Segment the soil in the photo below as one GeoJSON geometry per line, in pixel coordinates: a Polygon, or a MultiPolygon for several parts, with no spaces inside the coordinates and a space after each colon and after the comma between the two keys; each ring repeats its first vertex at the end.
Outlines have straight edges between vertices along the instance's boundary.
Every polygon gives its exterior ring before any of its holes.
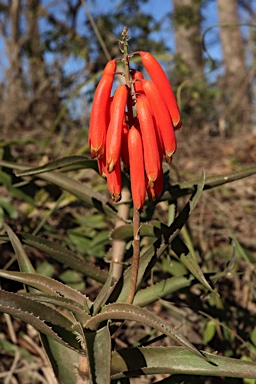
{"type": "MultiPolygon", "coordinates": [[[[256,174],[227,184],[223,186],[204,192],[198,208],[199,215],[195,212],[191,218],[191,224],[193,231],[197,231],[201,242],[202,249],[206,251],[210,248],[218,247],[220,242],[227,242],[230,236],[229,228],[234,233],[241,245],[251,252],[252,257],[256,258],[256,174]]],[[[199,179],[201,175],[202,169],[204,169],[206,177],[225,175],[240,171],[246,168],[256,167],[256,134],[248,133],[247,135],[231,137],[219,137],[221,136],[210,137],[207,135],[192,135],[185,139],[182,133],[178,134],[178,150],[174,157],[174,165],[178,168],[179,172],[185,175],[184,180],[199,179]]]]}

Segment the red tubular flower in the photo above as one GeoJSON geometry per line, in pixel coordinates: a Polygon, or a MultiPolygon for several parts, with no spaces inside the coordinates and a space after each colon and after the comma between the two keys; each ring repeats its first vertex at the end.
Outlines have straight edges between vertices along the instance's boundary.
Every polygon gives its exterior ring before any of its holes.
{"type": "Polygon", "coordinates": [[[128,145],[130,168],[130,173],[131,185],[132,197],[134,206],[137,210],[141,210],[144,204],[145,200],[146,191],[145,184],[145,173],[143,153],[143,149],[141,136],[139,131],[133,126],[129,131],[128,138],[128,145]]]}
{"type": "Polygon", "coordinates": [[[160,130],[159,129],[158,124],[156,122],[154,114],[151,112],[155,128],[157,144],[159,156],[159,161],[161,166],[163,158],[165,151],[163,141],[160,130]]]}
{"type": "Polygon", "coordinates": [[[173,122],[174,128],[177,129],[181,128],[182,123],[181,121],[179,109],[172,88],[166,75],[161,66],[155,58],[148,52],[141,51],[137,53],[139,53],[143,64],[150,76],[153,81],[162,95],[168,108],[170,114],[173,122]]]}
{"type": "Polygon", "coordinates": [[[114,202],[118,202],[121,198],[121,191],[122,183],[121,168],[120,159],[117,160],[116,166],[113,172],[109,173],[107,169],[106,159],[106,155],[105,153],[102,157],[97,160],[98,162],[98,166],[99,172],[103,177],[107,179],[108,186],[112,199],[114,202]]]}
{"type": "Polygon", "coordinates": [[[132,70],[132,78],[135,92],[138,94],[144,94],[141,82],[144,78],[141,72],[137,70],[132,70]]]}
{"type": "Polygon", "coordinates": [[[151,107],[151,111],[153,112],[156,122],[158,128],[163,141],[164,146],[165,150],[165,154],[167,162],[171,162],[172,155],[176,150],[176,139],[172,121],[168,110],[164,100],[157,87],[154,83],[148,80],[142,80],[142,85],[143,89],[151,107]]]}
{"type": "Polygon", "coordinates": [[[152,117],[148,102],[145,96],[142,95],[137,97],[136,109],[137,111],[140,129],[142,138],[145,167],[146,173],[150,184],[152,187],[159,174],[161,166],[160,161],[159,151],[157,141],[155,128],[152,117]]]}
{"type": "Polygon", "coordinates": [[[155,201],[157,197],[159,197],[161,194],[163,190],[163,186],[164,178],[163,169],[161,168],[159,177],[157,179],[155,182],[153,187],[148,186],[147,189],[148,196],[150,200],[155,201]]]}
{"type": "Polygon", "coordinates": [[[103,72],[102,77],[96,89],[92,107],[90,122],[89,137],[89,143],[91,151],[91,158],[99,157],[103,156],[105,150],[105,146],[107,127],[109,122],[108,120],[110,104],[110,96],[116,69],[116,60],[110,60],[107,64],[103,72]]]}
{"type": "Polygon", "coordinates": [[[111,114],[110,121],[107,132],[106,145],[106,158],[108,170],[109,174],[115,169],[115,165],[120,157],[121,147],[122,133],[122,129],[124,118],[125,109],[127,100],[128,92],[127,86],[123,84],[119,86],[115,92],[112,103],[111,108],[111,114]]]}
{"type": "Polygon", "coordinates": [[[106,177],[106,162],[105,153],[103,156],[97,159],[98,165],[98,169],[101,176],[106,177]]]}
{"type": "Polygon", "coordinates": [[[116,161],[115,169],[110,173],[106,170],[107,181],[109,190],[113,201],[116,202],[120,201],[121,197],[122,181],[121,171],[120,158],[116,161]]]}
{"type": "MultiPolygon", "coordinates": [[[[165,153],[164,145],[163,142],[160,130],[159,129],[157,122],[156,124],[156,119],[154,114],[153,111],[154,105],[151,105],[149,102],[148,98],[146,97],[144,97],[145,102],[146,101],[150,110],[153,121],[153,122],[155,129],[156,138],[158,150],[159,155],[159,159],[160,165],[161,165],[163,157],[165,153]]],[[[145,93],[143,89],[143,92],[144,96],[145,96],[145,93]]],[[[136,124],[135,125],[136,127],[136,124]]]]}
{"type": "Polygon", "coordinates": [[[129,160],[128,143],[128,138],[129,130],[126,122],[124,120],[122,130],[122,135],[121,152],[121,157],[125,166],[126,169],[129,169],[129,160]]]}

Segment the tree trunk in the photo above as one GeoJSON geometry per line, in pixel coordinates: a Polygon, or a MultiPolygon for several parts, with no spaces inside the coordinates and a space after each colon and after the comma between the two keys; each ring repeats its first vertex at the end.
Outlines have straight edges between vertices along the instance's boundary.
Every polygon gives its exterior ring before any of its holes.
{"type": "Polygon", "coordinates": [[[174,11],[173,12],[173,22],[176,48],[175,53],[175,65],[173,73],[173,78],[177,85],[179,86],[185,82],[186,86],[182,88],[181,98],[178,100],[183,118],[183,132],[193,129],[202,130],[208,117],[207,106],[209,97],[207,88],[204,77],[204,66],[201,41],[201,4],[202,0],[173,0],[174,11]]]}
{"type": "Polygon", "coordinates": [[[9,67],[5,74],[6,84],[6,92],[2,101],[0,112],[4,129],[3,132],[5,135],[14,128],[18,126],[22,121],[22,116],[21,116],[24,104],[24,93],[25,86],[22,72],[21,59],[21,48],[23,43],[23,39],[20,34],[20,24],[21,4],[21,0],[13,0],[7,9],[5,9],[6,17],[10,22],[10,34],[8,38],[6,38],[6,47],[9,63],[9,67]]]}
{"type": "Polygon", "coordinates": [[[225,73],[220,83],[222,94],[222,114],[230,125],[230,131],[250,128],[251,114],[250,80],[250,75],[246,66],[245,51],[241,31],[238,25],[239,21],[237,0],[217,0],[218,8],[219,23],[231,25],[229,26],[220,27],[220,35],[225,73]]]}
{"type": "Polygon", "coordinates": [[[28,111],[31,118],[29,122],[30,127],[34,127],[36,122],[39,127],[50,127],[56,117],[59,107],[59,99],[58,92],[55,86],[53,86],[51,77],[47,76],[46,64],[44,60],[42,43],[41,43],[38,24],[40,16],[40,7],[41,5],[40,0],[26,0],[26,7],[27,33],[28,39],[26,47],[29,61],[31,85],[31,97],[28,111]]]}
{"type": "Polygon", "coordinates": [[[43,55],[43,51],[41,45],[39,34],[38,24],[40,1],[38,0],[27,0],[26,9],[27,28],[28,42],[27,47],[29,59],[30,71],[31,81],[32,87],[32,92],[36,93],[40,87],[41,83],[46,79],[45,66],[43,55]]]}
{"type": "Polygon", "coordinates": [[[15,131],[16,138],[20,131],[23,135],[26,128],[30,138],[33,131],[33,136],[40,136],[42,132],[42,128],[50,128],[57,115],[60,108],[59,90],[59,86],[53,85],[53,79],[47,72],[46,64],[43,55],[44,51],[41,43],[39,29],[38,25],[40,16],[40,0],[26,0],[26,3],[19,0],[13,0],[0,12],[4,12],[4,23],[2,30],[5,41],[9,66],[5,74],[4,83],[1,90],[0,117],[0,123],[4,129],[0,129],[0,131],[4,136],[9,135],[13,136],[15,131]],[[24,57],[28,60],[29,66],[28,70],[23,67],[24,57]],[[21,34],[21,20],[23,20],[23,27],[24,31],[21,34]],[[26,24],[24,24],[24,15],[26,20],[26,24]]]}
{"type": "Polygon", "coordinates": [[[201,42],[201,34],[200,30],[201,16],[200,10],[201,4],[201,0],[173,0],[174,10],[174,30],[175,36],[176,54],[185,65],[189,76],[198,75],[203,75],[203,71],[204,69],[203,64],[201,42]]]}

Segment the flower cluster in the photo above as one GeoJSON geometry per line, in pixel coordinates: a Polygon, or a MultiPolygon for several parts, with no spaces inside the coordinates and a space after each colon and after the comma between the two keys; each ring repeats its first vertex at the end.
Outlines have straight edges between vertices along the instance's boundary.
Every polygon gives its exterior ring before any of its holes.
{"type": "Polygon", "coordinates": [[[144,79],[142,73],[136,70],[130,70],[129,84],[123,84],[118,86],[113,96],[111,94],[116,68],[117,60],[112,60],[107,63],[95,93],[91,114],[89,136],[89,142],[92,158],[98,158],[99,172],[107,178],[108,185],[113,201],[118,202],[121,197],[121,159],[130,173],[132,197],[135,209],[139,210],[143,207],[147,191],[149,199],[154,200],[161,194],[163,186],[163,172],[162,165],[163,155],[169,163],[176,148],[175,130],[181,127],[180,115],[176,100],[167,76],[158,62],[149,52],[138,51],[140,58],[152,81],[144,79]]]}

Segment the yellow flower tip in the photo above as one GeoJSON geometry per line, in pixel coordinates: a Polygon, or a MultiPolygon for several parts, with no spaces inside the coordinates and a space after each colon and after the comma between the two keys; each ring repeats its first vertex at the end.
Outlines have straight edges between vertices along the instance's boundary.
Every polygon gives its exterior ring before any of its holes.
{"type": "Polygon", "coordinates": [[[114,169],[116,164],[115,163],[112,159],[111,160],[108,164],[108,171],[109,173],[113,172],[114,169]]]}
{"type": "Polygon", "coordinates": [[[92,159],[96,158],[98,159],[102,157],[104,155],[105,149],[103,145],[99,146],[101,147],[91,148],[91,157],[92,159]]]}
{"type": "Polygon", "coordinates": [[[180,130],[182,126],[182,120],[180,120],[176,123],[174,123],[174,129],[176,130],[180,130]]]}
{"type": "Polygon", "coordinates": [[[155,191],[153,188],[149,188],[148,191],[149,200],[154,202],[156,200],[156,196],[155,191]]]}
{"type": "Polygon", "coordinates": [[[91,150],[91,158],[93,159],[97,157],[96,153],[92,148],[91,150]]]}
{"type": "Polygon", "coordinates": [[[169,165],[172,161],[172,157],[173,153],[170,153],[166,152],[165,155],[166,161],[169,165]]]}
{"type": "Polygon", "coordinates": [[[120,201],[121,199],[121,194],[113,194],[111,195],[113,202],[115,202],[116,203],[120,201]]]}
{"type": "Polygon", "coordinates": [[[155,184],[155,180],[152,179],[148,177],[148,188],[152,190],[153,189],[154,189],[155,184]]]}

